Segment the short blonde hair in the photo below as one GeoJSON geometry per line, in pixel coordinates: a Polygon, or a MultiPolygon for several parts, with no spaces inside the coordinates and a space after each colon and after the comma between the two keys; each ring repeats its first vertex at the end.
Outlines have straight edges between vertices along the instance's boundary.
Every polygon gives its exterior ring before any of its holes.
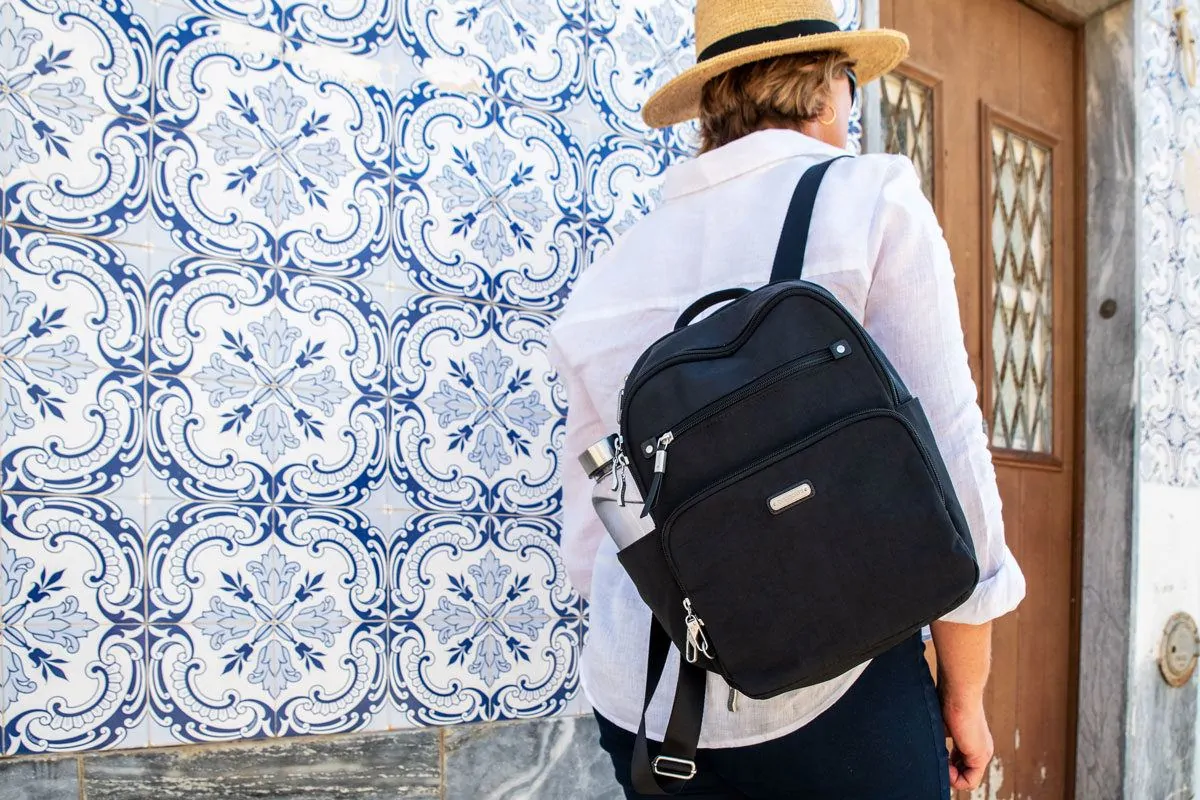
{"type": "Polygon", "coordinates": [[[781,56],[739,66],[707,82],[703,88],[700,115],[701,152],[706,152],[767,127],[793,128],[821,117],[832,97],[832,84],[845,70],[854,66],[854,62],[839,50],[781,56]]]}

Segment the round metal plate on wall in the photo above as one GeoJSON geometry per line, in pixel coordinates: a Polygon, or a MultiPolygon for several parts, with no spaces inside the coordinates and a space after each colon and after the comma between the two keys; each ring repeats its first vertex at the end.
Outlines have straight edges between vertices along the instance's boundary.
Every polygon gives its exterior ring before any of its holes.
{"type": "Polygon", "coordinates": [[[1188,613],[1177,613],[1170,618],[1165,626],[1159,656],[1159,666],[1165,681],[1172,687],[1182,687],[1189,681],[1195,671],[1200,653],[1200,633],[1195,620],[1188,613]]]}

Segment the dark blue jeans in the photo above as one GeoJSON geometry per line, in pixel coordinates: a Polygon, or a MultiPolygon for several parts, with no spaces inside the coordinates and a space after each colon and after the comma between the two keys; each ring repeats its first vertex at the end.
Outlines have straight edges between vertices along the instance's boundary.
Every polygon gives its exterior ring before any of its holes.
{"type": "MultiPolygon", "coordinates": [[[[806,726],[780,738],[747,747],[701,750],[696,757],[698,774],[678,796],[698,800],[950,800],[947,751],[940,707],[919,634],[872,661],[862,676],[838,702],[806,726]]],[[[630,764],[635,736],[598,715],[601,745],[612,757],[617,777],[629,800],[645,798],[630,786],[630,764]]],[[[651,758],[659,752],[656,743],[650,743],[651,758]]]]}

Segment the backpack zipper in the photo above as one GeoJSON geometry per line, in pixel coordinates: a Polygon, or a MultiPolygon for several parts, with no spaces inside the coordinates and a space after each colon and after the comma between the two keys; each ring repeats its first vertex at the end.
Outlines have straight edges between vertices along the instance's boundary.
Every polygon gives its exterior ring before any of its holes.
{"type": "Polygon", "coordinates": [[[683,601],[685,612],[686,641],[685,656],[687,662],[693,664],[697,662],[699,654],[703,654],[707,659],[712,660],[713,656],[711,652],[709,640],[704,632],[704,623],[695,613],[691,604],[691,600],[685,597],[683,601]]]}
{"type": "MultiPolygon", "coordinates": [[[[677,364],[714,357],[719,357],[738,350],[750,336],[760,319],[773,310],[776,305],[791,296],[812,295],[821,301],[847,324],[858,340],[872,355],[873,367],[890,392],[895,407],[901,404],[901,393],[895,378],[885,366],[886,360],[877,346],[866,333],[861,324],[850,315],[833,294],[820,285],[801,280],[789,282],[790,286],[780,291],[755,311],[734,339],[724,344],[680,353],[666,359],[643,374],[639,374],[650,354],[657,344],[671,337],[676,331],[668,332],[642,353],[629,374],[637,377],[632,386],[626,378],[619,403],[618,420],[623,429],[628,401],[649,378],[661,371],[677,364]]],[[[745,298],[741,298],[733,303],[743,302],[745,298]]]]}
{"type": "Polygon", "coordinates": [[[944,487],[933,465],[932,455],[912,423],[900,413],[890,409],[873,409],[857,413],[830,424],[799,441],[765,456],[734,472],[688,499],[677,507],[663,525],[659,543],[665,560],[676,584],[685,594],[684,606],[688,616],[684,619],[688,626],[688,645],[690,650],[693,641],[692,621],[696,622],[702,648],[698,644],[696,649],[715,661],[710,645],[703,631],[704,622],[693,613],[691,600],[686,598],[686,591],[670,552],[669,541],[676,520],[685,512],[699,503],[765,466],[801,451],[818,441],[846,427],[874,417],[886,417],[898,421],[908,430],[919,450],[934,481],[940,499],[944,504],[946,497],[944,487]]]}
{"type": "Polygon", "coordinates": [[[882,408],[861,411],[833,422],[796,442],[760,458],[724,477],[686,500],[675,509],[662,527],[663,533],[662,540],[665,555],[666,541],[670,528],[678,517],[691,507],[742,479],[746,475],[754,472],[778,460],[805,449],[817,441],[846,427],[874,417],[885,417],[901,423],[909,432],[921,453],[935,484],[940,500],[944,503],[946,499],[944,487],[935,469],[932,455],[914,425],[900,413],[890,409],[882,408]]]}
{"type": "Polygon", "coordinates": [[[738,390],[727,395],[694,412],[655,440],[647,440],[642,446],[642,452],[645,457],[654,459],[653,479],[644,502],[642,517],[646,517],[657,504],[665,481],[668,448],[680,436],[723,413],[732,407],[796,375],[850,355],[852,351],[850,344],[845,340],[839,340],[824,348],[805,355],[772,370],[738,390]]]}
{"type": "Polygon", "coordinates": [[[659,538],[662,554],[679,588],[684,589],[668,546],[672,529],[680,515],[700,503],[768,465],[806,449],[812,444],[856,423],[878,416],[883,416],[900,423],[908,430],[922,457],[937,490],[937,498],[946,504],[946,491],[934,465],[934,459],[913,424],[903,415],[891,409],[882,408],[863,411],[843,417],[798,441],[746,465],[680,503],[662,525],[662,534],[659,538]]]}

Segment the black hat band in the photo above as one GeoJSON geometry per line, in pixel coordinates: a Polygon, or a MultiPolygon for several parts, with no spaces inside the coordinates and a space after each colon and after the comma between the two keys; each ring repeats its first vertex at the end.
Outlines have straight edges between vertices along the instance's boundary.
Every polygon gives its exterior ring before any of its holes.
{"type": "Polygon", "coordinates": [[[737,33],[716,41],[704,49],[697,57],[698,64],[731,52],[761,44],[829,33],[843,32],[838,23],[826,20],[797,20],[776,25],[757,28],[737,33]]]}

